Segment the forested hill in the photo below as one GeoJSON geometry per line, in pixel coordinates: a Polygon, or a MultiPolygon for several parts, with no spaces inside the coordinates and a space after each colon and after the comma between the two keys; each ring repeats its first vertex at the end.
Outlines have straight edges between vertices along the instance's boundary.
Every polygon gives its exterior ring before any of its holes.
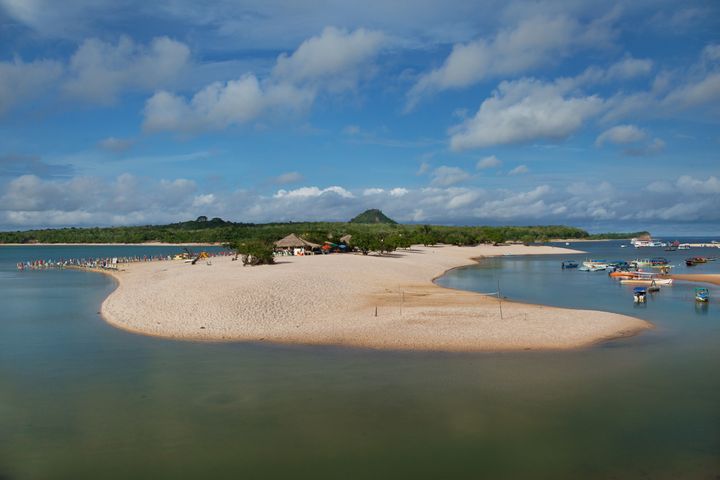
{"type": "Polygon", "coordinates": [[[639,232],[623,234],[591,235],[579,228],[564,226],[442,226],[387,224],[382,223],[372,224],[336,222],[298,222],[257,224],[235,223],[216,218],[200,217],[193,221],[162,225],[92,228],[68,228],[5,232],[0,232],[0,243],[133,243],[156,242],[181,243],[216,243],[235,242],[239,240],[258,240],[264,242],[273,242],[293,232],[313,242],[336,241],[345,234],[358,235],[372,234],[401,237],[406,241],[425,244],[444,243],[460,245],[473,245],[486,242],[497,243],[508,241],[535,242],[558,238],[572,239],[627,238],[648,232],[639,232]]]}
{"type": "Polygon", "coordinates": [[[384,214],[381,210],[377,209],[369,209],[350,220],[350,223],[371,224],[381,223],[386,224],[396,224],[397,222],[391,219],[384,214]]]}

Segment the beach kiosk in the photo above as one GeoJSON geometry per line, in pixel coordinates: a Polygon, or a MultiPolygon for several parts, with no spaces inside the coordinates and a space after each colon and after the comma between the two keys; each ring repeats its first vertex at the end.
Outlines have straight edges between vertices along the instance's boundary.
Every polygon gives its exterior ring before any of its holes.
{"type": "Polygon", "coordinates": [[[305,255],[313,253],[320,250],[321,246],[318,244],[313,243],[301,238],[293,233],[279,240],[274,243],[276,255],[305,255]]]}

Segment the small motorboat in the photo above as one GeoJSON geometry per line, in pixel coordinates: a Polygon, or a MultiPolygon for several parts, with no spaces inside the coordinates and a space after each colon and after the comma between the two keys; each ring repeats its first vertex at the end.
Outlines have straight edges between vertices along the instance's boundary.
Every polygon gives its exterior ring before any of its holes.
{"type": "Polygon", "coordinates": [[[633,290],[633,294],[634,302],[637,303],[644,303],[646,302],[646,298],[647,290],[645,287],[635,287],[633,290]]]}
{"type": "Polygon", "coordinates": [[[593,271],[604,270],[608,268],[608,262],[605,260],[595,260],[592,259],[588,260],[584,260],[583,265],[592,269],[589,271],[593,271]]]}
{"type": "Polygon", "coordinates": [[[561,268],[563,269],[567,269],[578,268],[579,265],[578,262],[570,260],[566,260],[561,263],[561,268]]]}
{"type": "Polygon", "coordinates": [[[695,288],[695,299],[697,302],[701,302],[705,303],[709,302],[709,291],[707,288],[701,287],[697,287],[699,288],[695,288]]]}
{"type": "Polygon", "coordinates": [[[607,268],[603,266],[591,265],[582,265],[584,266],[578,268],[579,271],[591,272],[602,271],[603,271],[607,268]]]}
{"type": "Polygon", "coordinates": [[[707,262],[707,259],[703,257],[692,257],[686,259],[685,262],[687,266],[694,266],[698,264],[705,263],[707,262]]]}

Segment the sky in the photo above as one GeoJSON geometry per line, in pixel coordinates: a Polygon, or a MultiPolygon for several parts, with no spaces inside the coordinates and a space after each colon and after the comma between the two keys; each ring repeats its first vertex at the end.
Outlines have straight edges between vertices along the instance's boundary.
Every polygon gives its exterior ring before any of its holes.
{"type": "Polygon", "coordinates": [[[379,208],[399,222],[468,225],[567,224],[597,232],[649,230],[657,234],[720,235],[720,7],[717,1],[562,1],[370,0],[350,2],[307,0],[220,1],[172,0],[156,2],[133,0],[0,0],[0,230],[18,230],[41,227],[157,224],[192,219],[202,215],[241,222],[322,220],[345,221],[368,208],[379,208]]]}

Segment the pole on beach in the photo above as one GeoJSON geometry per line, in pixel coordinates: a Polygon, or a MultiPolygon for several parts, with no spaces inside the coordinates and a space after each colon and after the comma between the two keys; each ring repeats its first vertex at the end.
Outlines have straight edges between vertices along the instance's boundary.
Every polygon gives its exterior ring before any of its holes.
{"type": "Polygon", "coordinates": [[[377,306],[375,306],[375,310],[374,315],[376,318],[378,315],[378,311],[377,306]]]}
{"type": "Polygon", "coordinates": [[[498,278],[498,281],[497,286],[498,286],[497,290],[497,294],[499,302],[499,308],[501,320],[503,319],[502,304],[502,298],[500,288],[500,282],[498,278]]]}
{"type": "Polygon", "coordinates": [[[405,290],[401,291],[401,299],[400,312],[401,316],[403,315],[404,299],[404,291],[405,290]]]}

